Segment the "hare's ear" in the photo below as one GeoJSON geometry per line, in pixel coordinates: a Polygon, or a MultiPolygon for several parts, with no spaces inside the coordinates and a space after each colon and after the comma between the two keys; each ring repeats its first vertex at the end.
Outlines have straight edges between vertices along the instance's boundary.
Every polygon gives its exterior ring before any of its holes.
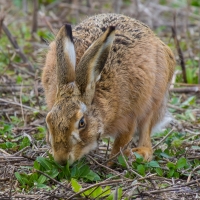
{"type": "Polygon", "coordinates": [[[58,90],[59,90],[65,85],[71,82],[74,82],[75,80],[75,67],[76,57],[75,52],[72,35],[72,30],[71,25],[67,24],[63,26],[62,26],[57,35],[55,40],[56,42],[56,48],[57,64],[56,69],[57,67],[57,76],[58,90]]]}
{"type": "Polygon", "coordinates": [[[84,54],[76,68],[76,82],[82,95],[86,97],[87,95],[87,102],[85,103],[91,103],[92,100],[94,95],[95,89],[95,85],[99,78],[105,64],[114,39],[115,33],[115,27],[109,27],[88,49],[84,54]]]}

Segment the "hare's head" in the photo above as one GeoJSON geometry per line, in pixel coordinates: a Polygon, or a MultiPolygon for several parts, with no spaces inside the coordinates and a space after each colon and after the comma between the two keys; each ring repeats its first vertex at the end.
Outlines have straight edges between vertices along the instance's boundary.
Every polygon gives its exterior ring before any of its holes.
{"type": "Polygon", "coordinates": [[[54,159],[61,164],[65,164],[68,160],[71,164],[96,147],[98,138],[103,130],[103,126],[99,117],[97,109],[93,108],[92,103],[95,92],[95,86],[100,77],[100,75],[107,59],[114,37],[115,27],[109,27],[88,49],[82,57],[78,65],[76,67],[76,56],[72,36],[71,25],[64,25],[57,34],[55,41],[56,45],[56,56],[57,64],[56,68],[57,78],[57,94],[55,103],[51,110],[48,114],[46,118],[47,125],[50,133],[47,136],[47,140],[50,144],[52,148],[54,159]]]}

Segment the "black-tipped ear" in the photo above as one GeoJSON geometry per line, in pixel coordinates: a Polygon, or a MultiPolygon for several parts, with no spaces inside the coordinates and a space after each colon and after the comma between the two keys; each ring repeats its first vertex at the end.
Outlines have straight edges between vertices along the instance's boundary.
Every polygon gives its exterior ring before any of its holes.
{"type": "Polygon", "coordinates": [[[87,94],[84,96],[88,96],[89,99],[86,101],[91,102],[93,98],[95,87],[94,87],[96,83],[99,79],[102,71],[106,62],[113,42],[115,35],[115,27],[111,26],[92,44],[84,54],[81,59],[77,67],[76,68],[76,81],[80,91],[82,95],[87,94]]]}
{"type": "Polygon", "coordinates": [[[70,83],[75,81],[75,70],[76,58],[74,46],[73,41],[72,30],[71,25],[67,24],[63,26],[62,26],[57,35],[55,40],[56,42],[56,46],[57,66],[57,77],[58,89],[61,88],[60,86],[70,83]]]}
{"type": "Polygon", "coordinates": [[[74,43],[73,40],[72,32],[72,28],[70,24],[65,24],[66,36],[70,39],[72,43],[74,43]]]}

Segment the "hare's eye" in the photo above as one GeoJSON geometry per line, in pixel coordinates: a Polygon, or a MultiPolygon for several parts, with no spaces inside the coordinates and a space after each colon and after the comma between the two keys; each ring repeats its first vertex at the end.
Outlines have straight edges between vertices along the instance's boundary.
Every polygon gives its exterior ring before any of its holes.
{"type": "Polygon", "coordinates": [[[79,122],[79,127],[78,128],[80,129],[85,127],[85,121],[83,116],[79,122]]]}

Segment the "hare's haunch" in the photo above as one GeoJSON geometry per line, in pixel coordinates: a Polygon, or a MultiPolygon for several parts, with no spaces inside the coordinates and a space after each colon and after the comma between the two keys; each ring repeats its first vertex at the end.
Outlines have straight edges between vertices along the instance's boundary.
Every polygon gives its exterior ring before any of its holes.
{"type": "MultiPolygon", "coordinates": [[[[51,145],[54,157],[57,162],[61,164],[65,164],[67,160],[71,163],[79,159],[90,151],[96,148],[99,136],[103,137],[108,136],[115,138],[111,154],[112,157],[131,140],[136,130],[139,134],[139,140],[137,148],[132,149],[133,152],[137,152],[142,155],[145,159],[150,160],[152,156],[151,133],[153,127],[161,121],[166,111],[166,105],[169,85],[173,74],[175,62],[174,57],[170,49],[144,24],[136,20],[123,15],[113,14],[102,14],[88,18],[77,26],[72,30],[70,25],[63,26],[58,33],[55,39],[50,45],[47,55],[42,77],[42,81],[45,92],[46,100],[49,110],[46,120],[49,131],[47,135],[47,140],[51,145]]],[[[132,150],[127,150],[125,154],[129,155],[132,150]]]]}

